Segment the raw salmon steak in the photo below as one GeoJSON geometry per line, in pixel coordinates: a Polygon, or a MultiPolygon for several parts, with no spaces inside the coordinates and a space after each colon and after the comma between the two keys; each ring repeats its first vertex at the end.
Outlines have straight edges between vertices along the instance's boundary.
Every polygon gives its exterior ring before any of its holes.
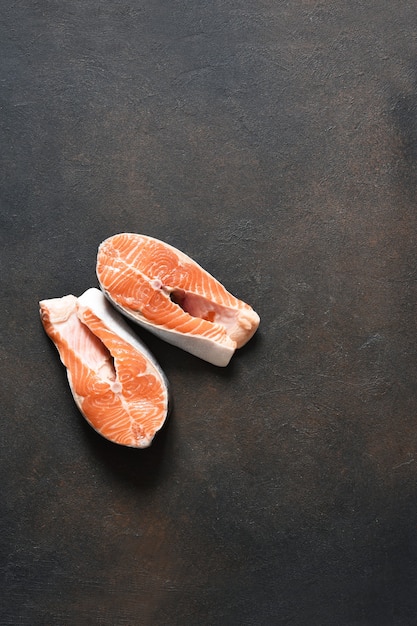
{"type": "Polygon", "coordinates": [[[257,330],[260,320],[256,312],[247,304],[233,296],[211,275],[192,259],[172,246],[149,236],[130,233],[121,233],[106,239],[99,247],[97,258],[97,275],[101,289],[113,304],[128,317],[168,342],[189,352],[217,366],[226,366],[237,348],[242,347],[257,330]]]}
{"type": "Polygon", "coordinates": [[[104,437],[115,443],[136,448],[149,447],[157,431],[163,426],[168,413],[168,384],[164,374],[147,348],[137,337],[123,318],[110,304],[99,289],[91,288],[78,298],[73,295],[40,301],[40,315],[45,331],[54,343],[67,370],[68,381],[77,406],[91,426],[104,437]]]}

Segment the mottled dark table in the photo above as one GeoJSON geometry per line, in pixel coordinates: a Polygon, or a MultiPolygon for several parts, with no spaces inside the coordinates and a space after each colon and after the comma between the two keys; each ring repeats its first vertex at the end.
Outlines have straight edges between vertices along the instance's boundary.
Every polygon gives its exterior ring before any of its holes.
{"type": "Polygon", "coordinates": [[[192,1],[130,0],[22,0],[3,3],[0,14],[1,276],[1,412],[0,621],[1,625],[288,626],[409,626],[417,624],[417,388],[416,384],[417,84],[417,5],[407,0],[192,1]],[[260,332],[221,370],[142,333],[170,380],[175,404],[172,416],[150,449],[141,452],[112,445],[96,434],[77,411],[56,352],[39,323],[38,299],[79,293],[96,284],[95,257],[99,241],[119,231],[141,232],[163,239],[191,255],[262,316],[260,332]]]}

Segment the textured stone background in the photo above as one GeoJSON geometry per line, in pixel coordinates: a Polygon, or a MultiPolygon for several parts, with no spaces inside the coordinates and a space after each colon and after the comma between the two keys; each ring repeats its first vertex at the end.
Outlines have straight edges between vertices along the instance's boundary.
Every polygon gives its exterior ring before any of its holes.
{"type": "Polygon", "coordinates": [[[412,626],[417,616],[417,399],[416,372],[417,6],[405,0],[296,0],[211,0],[21,0],[4,4],[0,18],[1,327],[0,514],[1,625],[271,626],[412,626]],[[99,241],[119,231],[141,232],[161,238],[191,255],[262,316],[260,331],[226,369],[218,369],[142,333],[170,380],[175,403],[171,419],[148,451],[117,448],[96,435],[76,410],[57,353],[38,322],[38,299],[80,293],[95,284],[95,256],[99,241]]]}

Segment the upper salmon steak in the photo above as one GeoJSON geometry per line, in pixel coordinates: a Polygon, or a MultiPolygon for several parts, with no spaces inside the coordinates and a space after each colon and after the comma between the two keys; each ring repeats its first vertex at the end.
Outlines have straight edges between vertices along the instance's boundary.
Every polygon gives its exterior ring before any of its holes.
{"type": "Polygon", "coordinates": [[[223,285],[192,259],[172,246],[149,236],[130,233],[121,233],[106,239],[99,247],[97,258],[97,276],[101,289],[113,304],[128,317],[168,342],[185,350],[217,366],[226,366],[237,348],[247,343],[257,330],[260,320],[259,316],[249,305],[235,297],[225,289],[223,285]]]}

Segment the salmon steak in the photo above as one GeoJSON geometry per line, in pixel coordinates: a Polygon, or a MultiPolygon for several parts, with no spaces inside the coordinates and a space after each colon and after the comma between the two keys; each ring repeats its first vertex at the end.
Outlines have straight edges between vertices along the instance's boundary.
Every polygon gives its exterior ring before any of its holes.
{"type": "Polygon", "coordinates": [[[130,233],[121,233],[104,240],[98,248],[96,272],[101,289],[114,306],[129,318],[166,341],[198,357],[218,366],[227,366],[236,349],[246,344],[256,331],[260,321],[258,314],[249,305],[235,297],[225,289],[223,285],[192,259],[172,246],[149,236],[130,233]]]}
{"type": "Polygon", "coordinates": [[[101,435],[114,443],[136,448],[144,448],[150,445],[155,435],[163,425],[168,414],[168,384],[164,374],[153,356],[132,330],[125,320],[111,305],[99,289],[90,288],[78,298],[73,295],[39,301],[40,315],[44,329],[57,348],[62,362],[66,368],[69,385],[78,408],[89,424],[101,435]]]}

